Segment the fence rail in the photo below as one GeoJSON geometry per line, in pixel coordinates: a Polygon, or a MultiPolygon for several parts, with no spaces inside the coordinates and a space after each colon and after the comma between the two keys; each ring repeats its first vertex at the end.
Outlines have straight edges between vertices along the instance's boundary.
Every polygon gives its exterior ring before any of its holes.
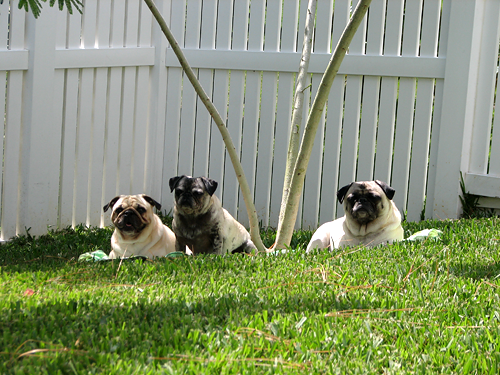
{"type": "MultiPolygon", "coordinates": [[[[109,217],[102,212],[102,206],[117,194],[146,193],[159,200],[167,212],[174,205],[167,180],[177,174],[206,175],[220,182],[217,194],[227,209],[245,225],[248,220],[237,181],[215,125],[185,77],[175,57],[144,3],[139,0],[98,0],[85,2],[84,14],[69,15],[47,6],[38,20],[18,9],[16,0],[0,4],[0,82],[6,89],[0,96],[0,104],[4,109],[1,181],[0,238],[7,239],[30,228],[30,234],[43,234],[49,226],[88,225],[109,225],[109,217]]],[[[395,202],[408,219],[458,217],[460,171],[464,172],[469,191],[492,198],[499,196],[500,127],[494,117],[498,60],[500,0],[374,0],[349,49],[330,92],[307,173],[297,227],[312,228],[343,213],[335,198],[336,189],[354,180],[382,179],[396,188],[395,202]]],[[[262,226],[276,226],[281,198],[295,78],[299,63],[307,0],[272,1],[256,0],[164,0],[156,2],[207,92],[222,115],[233,138],[251,188],[262,226]]],[[[319,0],[310,67],[310,84],[305,93],[306,115],[332,51],[357,0],[319,0]]]]}

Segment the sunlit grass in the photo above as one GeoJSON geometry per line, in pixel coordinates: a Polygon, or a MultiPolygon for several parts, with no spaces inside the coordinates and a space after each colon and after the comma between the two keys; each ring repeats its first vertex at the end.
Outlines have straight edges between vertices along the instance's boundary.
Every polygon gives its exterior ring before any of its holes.
{"type": "MultiPolygon", "coordinates": [[[[404,242],[374,249],[350,248],[333,253],[323,250],[308,255],[303,251],[311,232],[295,232],[291,251],[271,256],[205,256],[129,262],[77,263],[78,254],[99,249],[108,252],[111,229],[77,227],[35,238],[23,235],[0,247],[0,373],[70,373],[140,374],[181,373],[322,373],[468,373],[497,374],[500,364],[499,239],[498,218],[451,221],[428,221],[404,224],[406,236],[423,228],[437,228],[445,232],[440,241],[404,242]]],[[[274,232],[268,230],[264,241],[272,243],[274,232]]]]}

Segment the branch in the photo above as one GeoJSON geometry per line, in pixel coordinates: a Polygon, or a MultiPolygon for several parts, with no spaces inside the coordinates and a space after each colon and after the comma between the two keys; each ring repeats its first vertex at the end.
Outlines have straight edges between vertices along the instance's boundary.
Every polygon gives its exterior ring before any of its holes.
{"type": "Polygon", "coordinates": [[[257,215],[250,189],[244,174],[243,168],[241,164],[233,142],[223,120],[201,85],[189,64],[182,51],[155,4],[153,0],[144,0],[155,18],[177,57],[186,75],[216,124],[221,134],[232,163],[242,192],[250,223],[250,233],[252,240],[259,251],[267,251],[261,240],[257,215]]]}
{"type": "Polygon", "coordinates": [[[277,235],[276,244],[276,248],[281,248],[290,243],[296,219],[306,171],[314,143],[314,141],[321,115],[328,97],[331,86],[351,42],[369,7],[371,0],[360,0],[349,21],[336,47],[320,83],[317,94],[312,105],[304,131],[304,136],[302,140],[291,183],[291,189],[288,195],[285,205],[285,211],[281,228],[277,235]]]}
{"type": "Polygon", "coordinates": [[[300,136],[300,127],[302,123],[303,104],[306,79],[308,76],[308,69],[312,47],[312,37],[316,12],[317,0],[309,0],[304,32],[303,47],[295,91],[294,100],[294,104],[291,123],[291,128],[284,182],[279,218],[278,227],[278,232],[280,234],[289,193],[295,164],[299,150],[300,136]]]}

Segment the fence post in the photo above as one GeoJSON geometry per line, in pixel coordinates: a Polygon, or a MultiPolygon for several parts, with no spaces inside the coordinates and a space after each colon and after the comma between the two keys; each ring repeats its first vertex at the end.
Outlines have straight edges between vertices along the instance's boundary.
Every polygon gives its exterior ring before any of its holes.
{"type": "Polygon", "coordinates": [[[476,90],[476,80],[478,71],[480,39],[484,5],[484,0],[452,0],[451,4],[447,46],[440,46],[440,56],[446,55],[445,75],[444,80],[442,108],[438,138],[438,148],[436,170],[436,183],[434,187],[433,219],[457,218],[461,209],[459,205],[460,181],[460,171],[465,169],[469,160],[471,134],[476,90]]]}
{"type": "Polygon", "coordinates": [[[61,126],[53,121],[53,89],[56,35],[56,16],[57,8],[45,6],[39,18],[35,19],[32,14],[27,15],[26,26],[26,47],[29,52],[28,70],[25,75],[25,83],[23,97],[23,118],[22,125],[21,176],[21,196],[18,232],[23,233],[25,228],[31,228],[31,233],[38,235],[45,233],[49,225],[55,225],[57,221],[59,184],[61,133],[61,126]]]}

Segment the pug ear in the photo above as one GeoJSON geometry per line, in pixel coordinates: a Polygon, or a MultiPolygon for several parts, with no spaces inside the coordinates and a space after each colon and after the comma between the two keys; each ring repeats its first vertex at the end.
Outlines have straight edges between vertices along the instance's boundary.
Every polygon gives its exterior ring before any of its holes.
{"type": "Polygon", "coordinates": [[[156,201],[152,198],[148,196],[143,194],[142,196],[146,201],[147,202],[153,206],[159,211],[161,210],[161,204],[156,201]]]}
{"type": "Polygon", "coordinates": [[[172,193],[177,186],[179,182],[182,178],[187,177],[184,175],[180,176],[178,176],[170,178],[169,182],[169,186],[172,193]]]}
{"type": "Polygon", "coordinates": [[[379,180],[375,180],[375,181],[384,192],[388,198],[388,199],[392,200],[395,194],[395,189],[394,189],[384,182],[379,180]]]}
{"type": "Polygon", "coordinates": [[[115,197],[107,204],[103,207],[103,211],[106,212],[110,207],[111,209],[120,198],[120,196],[117,196],[115,197]]]}
{"type": "Polygon", "coordinates": [[[350,184],[343,187],[337,191],[337,197],[340,203],[343,203],[345,196],[347,192],[353,183],[350,183],[350,184]]]}
{"type": "Polygon", "coordinates": [[[204,184],[206,190],[209,194],[211,196],[213,195],[217,188],[218,184],[216,181],[209,178],[204,177],[200,177],[204,184]]]}

